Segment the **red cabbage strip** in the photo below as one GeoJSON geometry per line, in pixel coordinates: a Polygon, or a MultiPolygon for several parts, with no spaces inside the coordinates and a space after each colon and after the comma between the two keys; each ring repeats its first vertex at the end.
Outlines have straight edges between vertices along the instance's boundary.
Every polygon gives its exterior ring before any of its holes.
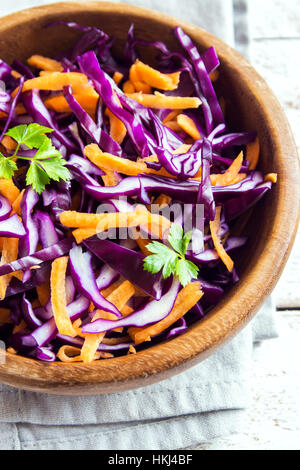
{"type": "Polygon", "coordinates": [[[103,130],[95,122],[89,115],[81,106],[71,93],[71,87],[64,87],[64,94],[65,98],[69,105],[71,109],[79,121],[81,125],[90,137],[105,151],[113,154],[118,156],[122,156],[122,150],[120,146],[103,130]]]}
{"type": "Polygon", "coordinates": [[[49,280],[50,272],[51,268],[50,267],[50,263],[46,263],[41,264],[40,269],[33,270],[31,276],[30,280],[23,282],[14,277],[11,280],[6,292],[6,298],[11,297],[24,292],[29,291],[42,284],[49,280]]]}
{"type": "Polygon", "coordinates": [[[51,116],[48,110],[41,99],[38,90],[33,90],[27,92],[23,94],[23,103],[28,113],[33,119],[37,123],[54,129],[53,133],[52,135],[58,139],[69,151],[75,151],[76,148],[72,142],[59,130],[58,126],[54,120],[51,116]]]}
{"type": "Polygon", "coordinates": [[[178,324],[178,326],[176,326],[172,329],[170,331],[167,336],[167,339],[170,339],[175,337],[185,332],[188,328],[187,324],[184,318],[182,318],[177,322],[178,324]]]}
{"type": "Polygon", "coordinates": [[[215,214],[216,208],[213,194],[212,189],[210,177],[210,168],[212,161],[212,146],[211,142],[207,139],[203,139],[201,158],[202,171],[201,178],[201,183],[199,187],[198,204],[204,204],[204,214],[209,220],[213,221],[215,218],[215,214]]]}
{"type": "Polygon", "coordinates": [[[241,146],[246,145],[254,141],[258,133],[254,132],[244,132],[242,133],[236,133],[228,134],[218,137],[214,138],[213,143],[213,150],[216,152],[220,152],[225,149],[228,148],[235,146],[241,146]]]}
{"type": "Polygon", "coordinates": [[[203,94],[199,97],[202,101],[202,106],[205,108],[209,107],[212,115],[212,121],[208,120],[206,115],[206,122],[207,134],[210,134],[213,128],[213,123],[216,125],[224,123],[224,117],[206,68],[199,52],[195,45],[187,34],[185,34],[181,27],[176,27],[174,31],[175,35],[183,47],[189,55],[193,64],[203,94]]]}
{"type": "Polygon", "coordinates": [[[112,87],[104,72],[102,71],[96,56],[94,52],[91,51],[77,58],[81,71],[87,75],[94,82],[94,86],[96,90],[101,97],[103,101],[113,114],[119,118],[124,124],[132,140],[140,152],[142,157],[146,157],[149,156],[149,151],[147,141],[142,127],[134,115],[132,115],[127,111],[121,107],[114,96],[112,87]]]}
{"type": "Polygon", "coordinates": [[[160,300],[153,300],[148,303],[141,309],[122,319],[113,321],[99,319],[82,327],[82,333],[100,333],[112,330],[112,329],[120,327],[128,327],[132,326],[139,327],[143,327],[160,321],[166,317],[170,313],[174,306],[179,289],[180,283],[177,278],[174,278],[171,286],[167,293],[162,296],[160,300]]]}
{"type": "MultiPolygon", "coordinates": [[[[220,259],[218,254],[215,249],[206,249],[200,253],[196,253],[190,250],[186,251],[186,258],[191,261],[198,265],[207,264],[217,261],[220,259]]],[[[229,237],[224,246],[226,252],[230,253],[232,251],[241,248],[245,245],[247,241],[247,237],[229,237]]]]}
{"type": "MultiPolygon", "coordinates": [[[[39,327],[35,329],[32,333],[26,335],[18,333],[12,336],[12,345],[16,347],[17,350],[23,350],[27,348],[32,348],[37,346],[41,347],[47,344],[54,339],[57,333],[56,323],[54,318],[52,318],[39,327]]],[[[82,316],[82,314],[86,312],[90,304],[89,300],[81,296],[73,302],[67,306],[68,315],[72,321],[74,321],[82,316]]]]}
{"type": "Polygon", "coordinates": [[[19,60],[15,59],[12,64],[12,68],[23,76],[28,79],[35,78],[35,77],[31,70],[25,65],[21,62],[19,60]]]}
{"type": "Polygon", "coordinates": [[[49,214],[41,211],[36,211],[34,216],[34,220],[38,226],[39,234],[39,239],[41,243],[43,248],[46,248],[50,246],[58,243],[59,239],[56,229],[49,214]]]}
{"type": "Polygon", "coordinates": [[[31,302],[27,299],[26,298],[25,293],[22,298],[22,307],[23,317],[26,323],[31,329],[35,329],[41,326],[42,322],[37,318],[32,307],[32,306],[31,302]]]}
{"type": "Polygon", "coordinates": [[[15,109],[20,96],[22,92],[23,84],[25,80],[25,78],[21,76],[19,83],[19,87],[17,92],[15,96],[12,101],[8,115],[4,127],[0,136],[0,142],[1,142],[10,125],[10,124],[15,113],[15,109]]]}
{"type": "Polygon", "coordinates": [[[13,214],[13,215],[5,220],[0,221],[0,236],[3,236],[17,238],[23,238],[26,233],[26,232],[22,223],[17,214],[13,214]]]}
{"type": "Polygon", "coordinates": [[[160,274],[154,275],[144,270],[143,265],[145,256],[140,253],[134,251],[107,240],[101,240],[96,236],[84,241],[83,244],[95,255],[125,278],[141,289],[150,296],[158,300],[161,298],[162,292],[162,283],[160,274]]]}
{"type": "Polygon", "coordinates": [[[37,247],[39,239],[39,235],[37,225],[32,216],[32,212],[35,206],[39,202],[39,197],[37,193],[29,186],[25,191],[21,203],[21,216],[25,227],[26,233],[25,237],[20,241],[19,248],[19,252],[21,257],[29,255],[36,252],[37,247]]]}
{"type": "Polygon", "coordinates": [[[1,85],[0,88],[0,110],[5,113],[8,114],[10,109],[10,104],[11,98],[10,94],[5,91],[1,89],[1,85]]]}
{"type": "Polygon", "coordinates": [[[97,287],[100,291],[105,289],[111,285],[116,281],[117,281],[119,277],[119,273],[118,273],[107,265],[104,265],[101,269],[101,270],[96,280],[97,287]]]}
{"type": "Polygon", "coordinates": [[[97,285],[91,262],[92,258],[89,252],[84,253],[80,246],[74,246],[69,253],[71,275],[75,286],[78,291],[93,302],[95,306],[102,310],[113,313],[118,317],[122,316],[119,311],[112,303],[108,301],[101,295],[97,285]]]}
{"type": "Polygon", "coordinates": [[[0,266],[0,276],[21,270],[27,269],[33,266],[40,265],[46,261],[51,261],[56,258],[60,257],[68,253],[72,246],[73,242],[72,238],[67,238],[60,241],[56,244],[44,249],[29,255],[7,264],[0,266]]]}
{"type": "Polygon", "coordinates": [[[243,193],[237,198],[232,199],[227,201],[223,204],[223,210],[225,217],[227,221],[231,221],[236,218],[249,209],[255,205],[265,194],[267,192],[272,188],[272,182],[267,182],[259,185],[255,188],[250,191],[243,193]]]}
{"type": "Polygon", "coordinates": [[[2,221],[5,219],[7,219],[12,210],[12,207],[10,203],[7,198],[0,194],[0,221],[2,221]]]}
{"type": "Polygon", "coordinates": [[[32,357],[39,360],[46,362],[54,362],[56,359],[56,354],[51,350],[53,349],[46,347],[40,348],[42,347],[37,347],[27,353],[29,357],[32,357]]]}

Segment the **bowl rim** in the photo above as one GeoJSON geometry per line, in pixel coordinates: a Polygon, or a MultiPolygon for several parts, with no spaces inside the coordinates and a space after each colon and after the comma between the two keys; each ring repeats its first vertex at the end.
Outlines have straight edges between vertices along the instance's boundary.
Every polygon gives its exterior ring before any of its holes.
{"type": "Polygon", "coordinates": [[[202,45],[207,46],[215,46],[222,62],[239,63],[239,67],[236,71],[239,79],[245,82],[252,93],[254,99],[260,103],[268,100],[268,107],[263,111],[272,140],[276,145],[280,169],[278,205],[274,222],[272,236],[266,241],[265,254],[237,286],[234,298],[219,304],[208,316],[192,327],[183,335],[140,352],[136,355],[130,355],[87,364],[77,363],[44,363],[31,359],[0,351],[0,355],[5,357],[0,366],[0,381],[20,388],[48,393],[77,395],[81,394],[112,393],[139,388],[170,377],[196,364],[207,357],[241,330],[254,316],[263,302],[272,291],[288,259],[297,230],[299,218],[299,190],[295,182],[299,177],[299,163],[297,149],[287,119],[281,106],[264,80],[248,62],[236,51],[215,36],[196,26],[163,13],[127,4],[106,2],[61,2],[19,11],[2,18],[0,26],[1,35],[7,28],[28,22],[28,13],[34,13],[34,19],[41,18],[46,14],[58,13],[61,9],[72,14],[83,12],[103,11],[116,12],[135,17],[145,18],[172,26],[181,25],[189,35],[202,35],[202,45]],[[280,126],[274,126],[273,116],[280,116],[280,126]],[[256,280],[259,274],[261,289],[257,292],[256,280]],[[284,156],[287,157],[287,164],[283,165],[284,156]],[[293,187],[293,197],[288,195],[293,187]],[[284,238],[281,234],[284,226],[284,238]]]}

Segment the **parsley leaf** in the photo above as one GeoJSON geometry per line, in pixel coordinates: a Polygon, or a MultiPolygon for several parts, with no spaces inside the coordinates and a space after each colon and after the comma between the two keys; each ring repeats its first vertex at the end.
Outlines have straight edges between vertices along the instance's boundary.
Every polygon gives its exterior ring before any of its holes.
{"type": "Polygon", "coordinates": [[[17,171],[17,166],[15,162],[14,161],[7,158],[1,153],[0,154],[0,177],[3,178],[7,179],[11,179],[15,171],[16,169],[17,171]]]}
{"type": "Polygon", "coordinates": [[[20,125],[13,128],[9,130],[6,134],[15,140],[18,144],[22,144],[26,145],[30,149],[34,148],[39,149],[44,142],[45,134],[53,132],[53,129],[40,125],[36,123],[32,123],[28,125],[20,125]]]}
{"type": "Polygon", "coordinates": [[[185,287],[194,278],[198,277],[199,268],[195,264],[190,261],[185,259],[185,256],[187,249],[192,237],[192,231],[184,235],[182,227],[176,224],[172,224],[170,228],[168,240],[173,249],[172,249],[160,242],[155,241],[147,245],[147,249],[153,254],[145,258],[144,263],[144,268],[145,270],[154,274],[162,271],[163,278],[167,278],[173,275],[177,275],[181,283],[185,287]]]}
{"type": "Polygon", "coordinates": [[[57,181],[70,179],[70,174],[65,165],[66,163],[61,154],[53,145],[47,134],[52,133],[53,129],[34,123],[27,125],[19,125],[9,130],[6,134],[12,138],[17,142],[17,147],[14,154],[8,157],[0,154],[0,177],[8,179],[12,177],[18,168],[15,162],[16,159],[28,160],[30,162],[26,177],[26,184],[31,185],[38,194],[41,194],[47,184],[52,180],[57,181]],[[36,149],[37,151],[33,157],[17,156],[21,145],[23,145],[30,149],[36,149]]]}

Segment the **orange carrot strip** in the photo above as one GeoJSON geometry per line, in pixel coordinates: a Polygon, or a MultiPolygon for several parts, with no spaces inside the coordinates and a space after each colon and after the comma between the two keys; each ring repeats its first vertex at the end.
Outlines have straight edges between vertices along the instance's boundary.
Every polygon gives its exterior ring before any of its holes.
{"type": "MultiPolygon", "coordinates": [[[[19,238],[4,238],[3,243],[3,247],[0,264],[1,265],[7,264],[14,261],[18,259],[18,248],[19,238]]],[[[4,299],[6,295],[6,291],[12,277],[11,273],[6,275],[0,276],[0,300],[4,299]]]]}
{"type": "Polygon", "coordinates": [[[241,169],[243,162],[243,152],[241,152],[238,156],[233,162],[229,168],[227,169],[225,173],[221,174],[212,174],[211,177],[212,184],[216,186],[225,186],[233,184],[232,182],[237,178],[241,169]]]}
{"type": "Polygon", "coordinates": [[[105,170],[106,174],[102,176],[101,177],[105,186],[108,187],[116,186],[119,182],[119,179],[116,173],[116,172],[105,170]]]}
{"type": "MultiPolygon", "coordinates": [[[[135,293],[135,288],[129,281],[125,281],[107,297],[107,300],[115,305],[119,310],[123,308],[135,293]]],[[[97,350],[100,343],[103,339],[106,333],[101,333],[99,334],[90,334],[85,337],[85,341],[81,351],[81,357],[84,363],[88,363],[93,361],[97,350]]],[[[115,315],[99,310],[94,314],[93,321],[95,321],[100,318],[109,319],[116,319],[115,315]]]]}
{"type": "Polygon", "coordinates": [[[192,282],[185,287],[179,292],[172,310],[168,316],[159,322],[151,326],[144,328],[131,327],[128,331],[131,337],[137,345],[147,341],[150,341],[152,337],[161,333],[175,323],[181,318],[202,298],[203,294],[200,282],[192,282]]]}
{"type": "Polygon", "coordinates": [[[110,123],[110,135],[118,144],[122,144],[123,141],[127,133],[127,130],[125,126],[122,121],[118,118],[107,108],[105,112],[105,115],[109,117],[110,123]]]}
{"type": "Polygon", "coordinates": [[[11,313],[10,309],[4,308],[0,308],[0,323],[13,323],[11,319],[10,314],[11,313]]]}
{"type": "Polygon", "coordinates": [[[158,205],[161,208],[168,206],[169,206],[172,200],[172,198],[171,197],[164,194],[161,194],[153,203],[154,205],[158,205]]]}
{"type": "Polygon", "coordinates": [[[128,342],[130,341],[130,337],[128,336],[122,336],[124,337],[114,338],[104,338],[102,342],[103,344],[112,345],[116,345],[128,342]]]}
{"type": "Polygon", "coordinates": [[[199,140],[202,137],[196,125],[192,119],[188,116],[183,114],[179,114],[177,117],[177,122],[181,129],[182,129],[195,140],[199,140]]]}
{"type": "Polygon", "coordinates": [[[23,189],[12,204],[12,208],[13,212],[19,215],[20,217],[21,213],[21,207],[20,207],[25,190],[26,189],[23,189]]]}
{"type": "Polygon", "coordinates": [[[137,81],[141,81],[145,83],[151,87],[160,89],[165,91],[174,90],[178,88],[180,77],[180,72],[169,74],[164,74],[144,63],[139,60],[133,65],[135,73],[138,79],[137,81]]]}
{"type": "Polygon", "coordinates": [[[140,236],[140,237],[135,238],[136,241],[142,253],[147,256],[151,255],[150,251],[147,249],[147,245],[151,243],[151,240],[147,238],[148,239],[145,239],[140,236]]]}
{"type": "Polygon", "coordinates": [[[16,200],[20,193],[19,189],[14,184],[12,179],[8,179],[0,178],[0,193],[4,196],[9,200],[11,204],[13,204],[15,200],[16,200]]]}
{"type": "Polygon", "coordinates": [[[278,174],[274,173],[270,173],[266,175],[264,181],[266,182],[270,181],[275,184],[276,182],[277,184],[278,178],[278,174]]]}
{"type": "Polygon", "coordinates": [[[209,76],[211,81],[214,82],[217,80],[218,80],[218,79],[220,75],[219,70],[215,69],[217,70],[215,70],[211,73],[210,74],[209,76]]]}
{"type": "Polygon", "coordinates": [[[95,144],[91,144],[85,147],[85,154],[89,160],[101,169],[106,172],[114,171],[125,174],[129,176],[136,176],[142,173],[146,173],[153,174],[175,178],[174,176],[169,174],[166,170],[162,168],[161,170],[157,171],[147,167],[145,161],[141,159],[136,162],[123,158],[106,153],[102,152],[99,147],[95,144]]]}
{"type": "Polygon", "coordinates": [[[96,228],[85,228],[81,229],[77,229],[72,232],[72,234],[75,239],[77,244],[80,244],[84,240],[92,237],[98,233],[99,233],[96,228]]]}
{"type": "Polygon", "coordinates": [[[219,237],[220,228],[221,206],[219,206],[216,210],[216,215],[215,220],[210,222],[210,230],[214,246],[220,258],[227,268],[229,272],[232,272],[234,267],[234,263],[228,254],[227,254],[219,237]]]}
{"type": "Polygon", "coordinates": [[[128,353],[127,353],[128,355],[133,354],[137,354],[137,352],[133,345],[130,345],[128,353]]]}
{"type": "MultiPolygon", "coordinates": [[[[78,87],[83,87],[88,86],[88,79],[86,75],[76,72],[68,72],[64,73],[58,72],[53,72],[53,73],[40,77],[36,77],[25,81],[22,90],[24,92],[34,89],[55,91],[62,90],[66,86],[78,87]]],[[[16,95],[18,88],[12,94],[12,98],[16,95]]]]}
{"type": "Polygon", "coordinates": [[[260,150],[260,145],[258,137],[257,139],[253,142],[247,145],[246,150],[246,157],[249,163],[249,169],[252,170],[256,169],[259,160],[260,150]]]}
{"type": "Polygon", "coordinates": [[[49,71],[54,71],[61,72],[63,71],[63,67],[61,63],[53,59],[39,55],[32,55],[27,61],[30,66],[35,67],[42,70],[49,71]]]}
{"type": "MultiPolygon", "coordinates": [[[[99,95],[90,87],[88,87],[83,89],[80,93],[74,93],[74,97],[78,102],[90,115],[95,113],[99,98],[99,95]]],[[[58,95],[45,100],[45,105],[46,107],[55,111],[59,113],[63,113],[72,112],[64,96],[58,95]]]]}
{"type": "Polygon", "coordinates": [[[102,213],[98,214],[86,213],[81,213],[74,211],[65,211],[60,214],[60,222],[64,225],[72,228],[76,227],[83,228],[97,228],[98,226],[105,227],[105,229],[116,227],[123,227],[129,226],[136,221],[137,225],[147,222],[150,215],[144,206],[138,206],[134,212],[113,213],[102,213]]]}
{"type": "Polygon", "coordinates": [[[172,121],[176,119],[178,115],[182,113],[182,110],[175,110],[171,111],[165,118],[164,117],[163,124],[165,124],[169,121],[172,121]]]}
{"type": "MultiPolygon", "coordinates": [[[[57,354],[58,359],[63,362],[67,363],[82,362],[81,353],[81,349],[73,346],[67,345],[63,345],[59,350],[57,354]]],[[[113,354],[99,351],[98,350],[95,354],[94,359],[97,360],[103,358],[101,359],[106,359],[114,357],[113,354]]]]}
{"type": "Polygon", "coordinates": [[[11,71],[11,76],[17,79],[21,78],[22,75],[18,72],[14,70],[11,71]]]}
{"type": "Polygon", "coordinates": [[[135,88],[133,84],[130,80],[129,80],[125,82],[123,86],[123,92],[127,94],[130,94],[135,93],[135,88]]]}
{"type": "Polygon", "coordinates": [[[116,71],[113,76],[113,79],[116,84],[119,85],[119,83],[123,80],[124,76],[122,73],[116,71]]]}
{"type": "Polygon", "coordinates": [[[22,332],[26,330],[27,329],[27,325],[24,320],[21,320],[20,324],[15,326],[13,330],[13,334],[20,332],[22,332]]]}
{"type": "Polygon", "coordinates": [[[133,84],[136,92],[141,92],[146,94],[150,94],[152,91],[152,89],[148,84],[138,81],[134,82],[133,84]]]}
{"type": "Polygon", "coordinates": [[[201,104],[201,99],[194,97],[179,97],[167,96],[162,94],[158,92],[155,92],[154,95],[139,93],[128,93],[125,95],[134,100],[147,107],[155,109],[183,109],[198,108],[201,104]]]}
{"type": "Polygon", "coordinates": [[[51,295],[49,282],[47,282],[43,284],[36,287],[38,298],[41,306],[43,307],[46,305],[50,298],[50,294],[51,295]]]}
{"type": "Polygon", "coordinates": [[[16,149],[17,145],[17,143],[9,136],[4,136],[1,142],[1,143],[7,150],[11,150],[14,151],[16,149]]]}
{"type": "Polygon", "coordinates": [[[166,127],[172,130],[173,131],[178,133],[182,131],[182,129],[180,125],[179,125],[177,121],[169,121],[164,124],[165,126],[166,127]]]}
{"type": "Polygon", "coordinates": [[[74,337],[76,336],[76,332],[73,327],[67,309],[66,291],[65,287],[66,281],[66,273],[68,262],[68,256],[55,259],[52,263],[51,276],[50,280],[51,292],[51,300],[53,313],[56,325],[58,330],[60,334],[69,336],[74,337]]]}

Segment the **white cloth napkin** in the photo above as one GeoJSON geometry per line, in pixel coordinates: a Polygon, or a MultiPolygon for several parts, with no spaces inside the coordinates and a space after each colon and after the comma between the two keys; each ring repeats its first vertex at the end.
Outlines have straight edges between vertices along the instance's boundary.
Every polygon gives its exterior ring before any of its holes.
{"type": "MultiPolygon", "coordinates": [[[[178,449],[193,446],[223,435],[238,432],[242,425],[243,409],[247,406],[248,394],[248,378],[251,361],[253,343],[276,336],[276,327],[274,319],[274,307],[270,298],[256,319],[234,339],[201,364],[173,378],[152,386],[129,392],[103,396],[83,397],[69,397],[45,395],[23,391],[0,385],[0,449],[71,450],[87,449],[100,450],[178,449]]],[[[202,26],[232,45],[235,37],[242,52],[247,53],[246,0],[201,0],[135,0],[126,2],[163,11],[202,26]]],[[[41,0],[10,0],[9,5],[0,5],[0,14],[6,14],[14,10],[49,3],[41,0]]]]}

